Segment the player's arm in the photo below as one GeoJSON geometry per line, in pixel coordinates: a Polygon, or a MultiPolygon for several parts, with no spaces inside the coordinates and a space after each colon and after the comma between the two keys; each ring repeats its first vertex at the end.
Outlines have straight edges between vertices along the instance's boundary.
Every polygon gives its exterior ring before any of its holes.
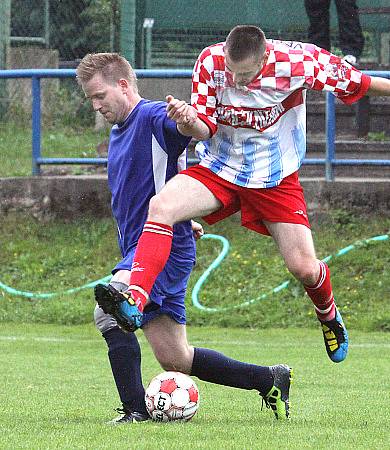
{"type": "Polygon", "coordinates": [[[185,136],[191,136],[198,140],[205,140],[209,139],[211,134],[209,128],[203,121],[199,119],[196,109],[182,100],[177,99],[170,95],[166,96],[167,106],[167,116],[176,122],[178,131],[185,136]]]}
{"type": "Polygon", "coordinates": [[[367,92],[368,97],[369,96],[390,96],[390,80],[385,78],[377,77],[371,77],[371,81],[370,86],[367,92]]]}
{"type": "Polygon", "coordinates": [[[208,140],[217,130],[216,91],[214,77],[214,59],[209,49],[205,48],[200,54],[195,64],[192,77],[191,106],[183,101],[176,99],[171,96],[167,96],[167,113],[169,117],[176,121],[179,132],[187,136],[189,135],[198,140],[208,140]]]}
{"type": "Polygon", "coordinates": [[[310,89],[331,92],[338,98],[346,104],[351,104],[357,101],[368,93],[372,78],[366,74],[363,73],[337,56],[332,54],[325,50],[315,46],[313,52],[307,52],[306,55],[311,54],[311,61],[307,57],[305,68],[305,87],[310,89]]]}

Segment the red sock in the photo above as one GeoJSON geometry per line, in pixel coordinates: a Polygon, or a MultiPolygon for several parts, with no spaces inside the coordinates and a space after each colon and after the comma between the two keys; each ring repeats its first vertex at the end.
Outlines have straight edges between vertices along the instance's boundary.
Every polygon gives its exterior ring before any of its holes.
{"type": "Polygon", "coordinates": [[[173,230],[171,226],[154,222],[146,222],[137,246],[132,266],[128,292],[130,292],[138,307],[142,311],[144,306],[148,299],[156,278],[163,269],[168,259],[170,254],[173,234],[173,230]]]}
{"type": "Polygon", "coordinates": [[[327,321],[332,320],[335,316],[335,305],[331,282],[330,277],[330,272],[328,267],[326,263],[320,261],[320,272],[318,280],[314,286],[303,286],[314,304],[317,316],[320,321],[327,321]]]}

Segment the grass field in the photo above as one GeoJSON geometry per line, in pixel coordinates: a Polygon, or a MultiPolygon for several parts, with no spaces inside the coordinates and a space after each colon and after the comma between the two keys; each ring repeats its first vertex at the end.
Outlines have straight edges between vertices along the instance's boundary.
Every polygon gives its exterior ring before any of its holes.
{"type": "MultiPolygon", "coordinates": [[[[350,332],[351,345],[348,360],[338,365],[330,362],[323,347],[322,336],[311,305],[300,286],[289,276],[271,240],[237,226],[237,217],[206,230],[227,237],[231,245],[229,256],[211,276],[201,292],[200,300],[205,306],[222,307],[260,296],[286,280],[291,280],[289,287],[250,306],[227,312],[207,313],[199,311],[190,302],[190,293],[195,282],[219,252],[221,246],[214,241],[200,241],[197,245],[197,265],[190,280],[187,302],[190,341],[196,346],[211,347],[235,358],[259,364],[287,363],[294,368],[295,378],[291,395],[292,423],[277,422],[270,411],[261,409],[258,394],[199,382],[202,406],[192,422],[185,424],[166,424],[147,423],[113,428],[105,424],[117,414],[112,410],[120,405],[108,363],[106,345],[92,324],[93,299],[91,289],[43,300],[32,300],[0,290],[0,361],[2,385],[0,392],[0,449],[119,449],[302,449],[390,449],[389,434],[386,425],[390,420],[390,385],[388,377],[390,366],[389,334],[381,331],[390,330],[390,242],[366,244],[361,240],[390,232],[390,219],[378,216],[358,217],[344,211],[334,211],[325,220],[315,217],[313,232],[318,254],[322,258],[356,242],[353,251],[330,262],[337,300],[350,332]]],[[[44,221],[18,214],[1,216],[0,281],[17,289],[35,292],[62,291],[106,276],[119,258],[113,221],[87,218],[66,223],[56,220],[44,221]]],[[[143,372],[145,383],[161,371],[140,332],[143,355],[143,372]]]]}
{"type": "MultiPolygon", "coordinates": [[[[68,126],[42,130],[42,157],[72,157],[76,158],[89,157],[97,157],[96,145],[108,137],[108,131],[96,132],[91,128],[72,128],[68,126]]],[[[31,126],[22,126],[15,124],[0,124],[0,177],[31,176],[32,170],[31,126]]],[[[72,166],[69,170],[71,174],[79,174],[86,170],[84,166],[72,166]]],[[[42,171],[48,171],[59,170],[57,166],[43,166],[42,171]]]]}
{"type": "MultiPolygon", "coordinates": [[[[260,410],[261,403],[255,391],[242,391],[201,382],[196,379],[201,392],[201,406],[193,420],[186,424],[169,424],[147,423],[117,427],[109,427],[104,423],[115,416],[113,408],[120,405],[110,371],[104,342],[92,325],[70,326],[2,324],[0,331],[0,362],[3,386],[0,392],[0,449],[7,449],[195,449],[384,449],[390,447],[388,428],[386,424],[390,423],[388,374],[390,355],[390,346],[387,334],[351,332],[351,346],[348,360],[338,365],[329,362],[324,349],[320,331],[303,329],[277,330],[220,329],[204,327],[189,327],[189,339],[196,346],[209,346],[233,357],[259,364],[287,363],[294,367],[294,382],[291,395],[292,409],[292,423],[277,422],[269,410],[260,410]]],[[[140,332],[143,355],[143,375],[146,383],[160,370],[140,332]]]]}

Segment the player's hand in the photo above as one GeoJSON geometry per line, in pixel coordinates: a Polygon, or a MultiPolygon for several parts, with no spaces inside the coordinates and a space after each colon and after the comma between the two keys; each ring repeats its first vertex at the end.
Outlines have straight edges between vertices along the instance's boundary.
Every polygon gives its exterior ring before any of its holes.
{"type": "Polygon", "coordinates": [[[179,125],[191,125],[196,121],[197,117],[197,113],[195,109],[190,105],[185,102],[185,101],[174,98],[171,94],[166,97],[167,105],[166,109],[168,117],[173,120],[179,125]]]}
{"type": "Polygon", "coordinates": [[[191,220],[192,229],[195,240],[197,240],[201,238],[204,234],[203,226],[199,223],[193,220],[191,220]]]}

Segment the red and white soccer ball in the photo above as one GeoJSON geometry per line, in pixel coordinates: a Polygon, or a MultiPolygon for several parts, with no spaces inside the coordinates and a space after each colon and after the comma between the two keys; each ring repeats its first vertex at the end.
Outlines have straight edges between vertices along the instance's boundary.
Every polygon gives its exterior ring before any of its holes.
{"type": "Polygon", "coordinates": [[[170,371],[162,373],[153,378],[145,392],[146,407],[151,417],[154,421],[164,422],[173,421],[189,421],[195,414],[199,406],[199,391],[193,380],[188,376],[182,373],[170,371]]]}

